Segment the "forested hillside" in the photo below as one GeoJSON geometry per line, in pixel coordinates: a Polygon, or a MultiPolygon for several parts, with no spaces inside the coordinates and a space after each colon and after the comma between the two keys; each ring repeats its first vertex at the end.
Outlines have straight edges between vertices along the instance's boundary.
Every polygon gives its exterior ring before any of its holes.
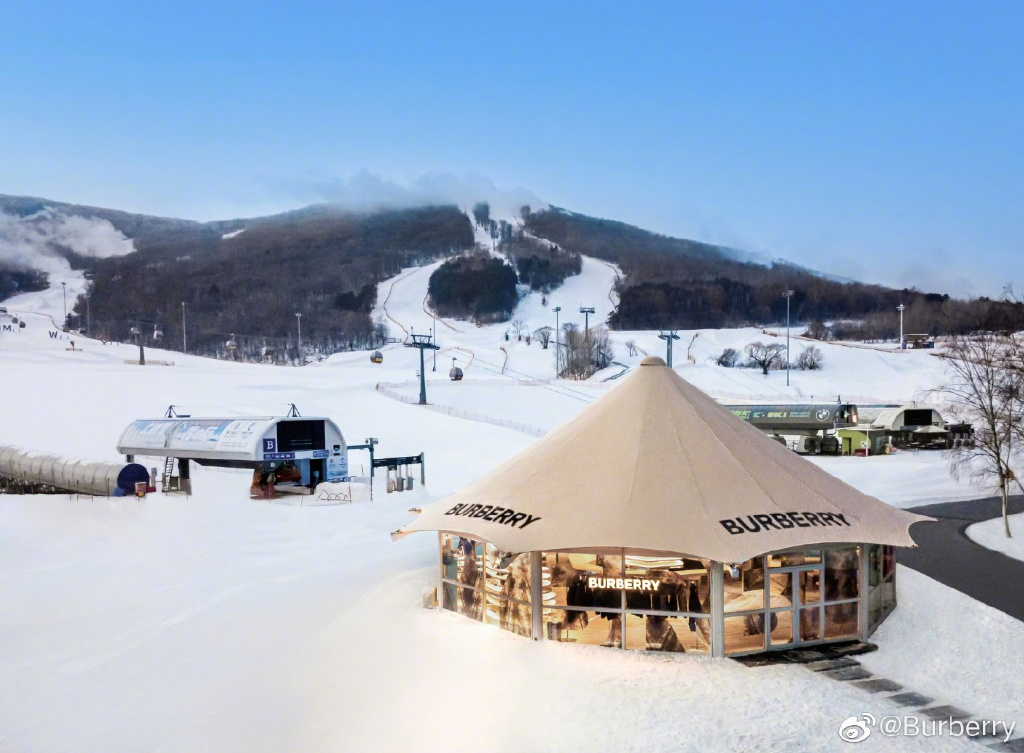
{"type": "MultiPolygon", "coordinates": [[[[0,212],[32,221],[35,216],[96,218],[108,222],[135,245],[132,254],[102,258],[80,255],[69,248],[51,245],[49,252],[66,256],[74,268],[86,270],[92,281],[88,313],[84,298],[74,303],[74,326],[84,326],[89,317],[94,335],[127,342],[136,323],[149,338],[157,328],[164,334],[162,346],[181,348],[183,312],[186,320],[189,352],[236,357],[264,357],[277,361],[294,358],[300,313],[304,350],[332,351],[354,347],[372,347],[379,344],[387,329],[369,318],[376,299],[376,283],[409,266],[426,263],[473,248],[474,238],[469,218],[454,205],[357,213],[324,204],[268,217],[202,223],[121,212],[26,197],[0,196],[0,212]]],[[[29,277],[0,271],[0,288],[28,285],[29,277]]]]}
{"type": "Polygon", "coordinates": [[[792,290],[791,319],[802,322],[856,319],[858,323],[835,326],[831,334],[838,337],[891,338],[897,335],[898,319],[892,314],[901,302],[922,330],[935,333],[1024,328],[1024,306],[1016,302],[987,300],[959,301],[944,295],[856,282],[840,282],[794,265],[778,263],[768,266],[735,260],[727,248],[663,236],[621,223],[555,209],[533,212],[524,207],[523,224],[532,233],[572,251],[614,262],[625,274],[618,286],[620,305],[609,323],[616,329],[693,328],[775,324],[786,320],[786,291],[792,290]]]}

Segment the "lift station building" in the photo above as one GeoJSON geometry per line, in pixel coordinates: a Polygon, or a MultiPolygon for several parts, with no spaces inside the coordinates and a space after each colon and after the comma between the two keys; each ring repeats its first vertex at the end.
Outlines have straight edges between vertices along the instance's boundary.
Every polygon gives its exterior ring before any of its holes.
{"type": "Polygon", "coordinates": [[[200,465],[231,468],[268,469],[285,462],[293,462],[302,474],[298,485],[309,486],[324,481],[342,481],[348,478],[347,445],[337,425],[328,418],[306,417],[183,418],[138,419],[127,427],[118,441],[117,450],[131,459],[135,456],[165,457],[169,467],[176,458],[182,486],[188,487],[188,461],[194,461],[200,465]]]}

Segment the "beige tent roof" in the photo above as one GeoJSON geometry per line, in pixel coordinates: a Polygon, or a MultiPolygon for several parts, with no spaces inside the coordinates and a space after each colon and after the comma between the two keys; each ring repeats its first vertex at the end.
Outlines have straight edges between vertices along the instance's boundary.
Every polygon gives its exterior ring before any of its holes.
{"type": "Polygon", "coordinates": [[[854,542],[914,546],[908,527],[927,518],[896,509],[840,481],[728,412],[656,358],[644,358],[641,367],[585,410],[479,480],[427,507],[395,536],[417,531],[449,531],[487,540],[506,551],[569,550],[622,547],[638,552],[687,554],[727,562],[741,562],[761,553],[812,544],[854,542]]]}

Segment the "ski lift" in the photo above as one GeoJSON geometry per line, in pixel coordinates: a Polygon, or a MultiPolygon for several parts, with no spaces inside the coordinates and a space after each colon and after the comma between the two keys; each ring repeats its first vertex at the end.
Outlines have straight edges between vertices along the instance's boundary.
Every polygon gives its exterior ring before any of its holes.
{"type": "Polygon", "coordinates": [[[132,326],[130,330],[130,335],[138,337],[141,333],[140,330],[138,326],[132,326]]]}
{"type": "Polygon", "coordinates": [[[464,375],[463,370],[459,367],[456,366],[456,358],[453,358],[453,364],[451,369],[449,373],[449,376],[452,381],[461,381],[464,375]]]}
{"type": "Polygon", "coordinates": [[[370,359],[372,363],[378,364],[382,363],[383,359],[383,353],[379,350],[375,350],[370,359]]]}
{"type": "Polygon", "coordinates": [[[226,348],[229,350],[233,350],[237,349],[237,344],[234,333],[232,333],[226,343],[226,348]]]}
{"type": "Polygon", "coordinates": [[[164,334],[159,326],[155,326],[152,337],[153,340],[160,340],[163,338],[164,334]]]}

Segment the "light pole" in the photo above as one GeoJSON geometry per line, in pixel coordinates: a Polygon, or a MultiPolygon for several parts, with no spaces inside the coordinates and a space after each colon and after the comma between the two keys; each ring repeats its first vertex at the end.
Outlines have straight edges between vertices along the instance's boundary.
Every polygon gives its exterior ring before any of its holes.
{"type": "Polygon", "coordinates": [[[298,334],[297,341],[298,345],[297,346],[299,363],[300,367],[302,364],[301,343],[302,345],[301,336],[301,313],[296,312],[298,334]]]}
{"type": "Polygon", "coordinates": [[[556,314],[556,347],[555,351],[556,357],[556,379],[559,375],[560,370],[559,368],[561,356],[560,350],[559,315],[561,310],[561,306],[557,306],[552,309],[556,314]]]}
{"type": "Polygon", "coordinates": [[[903,314],[905,307],[902,303],[897,307],[900,317],[900,333],[899,346],[902,350],[905,346],[904,342],[903,329],[903,314]]]}
{"type": "Polygon", "coordinates": [[[787,330],[786,353],[787,386],[790,386],[790,304],[790,300],[795,291],[788,290],[783,294],[787,301],[787,330]]]}
{"type": "Polygon", "coordinates": [[[187,342],[186,319],[186,303],[181,301],[182,313],[182,324],[183,346],[183,353],[187,353],[187,342]]]}
{"type": "Polygon", "coordinates": [[[66,329],[68,320],[67,314],[66,301],[66,282],[61,282],[63,295],[64,319],[64,326],[66,329]]]}
{"type": "MultiPolygon", "coordinates": [[[[432,341],[436,341],[436,318],[432,318],[432,328],[431,337],[432,341]]],[[[436,372],[436,357],[437,353],[436,348],[433,352],[433,361],[432,372],[436,372]]]]}

